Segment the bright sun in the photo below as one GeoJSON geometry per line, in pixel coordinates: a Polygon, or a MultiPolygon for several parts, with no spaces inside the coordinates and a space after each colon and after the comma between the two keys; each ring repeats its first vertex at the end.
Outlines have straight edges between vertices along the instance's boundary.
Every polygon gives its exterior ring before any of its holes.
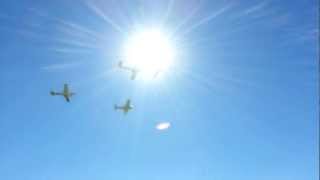
{"type": "Polygon", "coordinates": [[[165,36],[165,35],[162,31],[155,29],[146,30],[132,34],[125,46],[125,62],[130,66],[137,69],[139,72],[138,76],[144,80],[148,80],[152,79],[159,74],[161,75],[171,67],[173,63],[175,57],[175,53],[173,45],[170,41],[169,37],[165,36]]]}

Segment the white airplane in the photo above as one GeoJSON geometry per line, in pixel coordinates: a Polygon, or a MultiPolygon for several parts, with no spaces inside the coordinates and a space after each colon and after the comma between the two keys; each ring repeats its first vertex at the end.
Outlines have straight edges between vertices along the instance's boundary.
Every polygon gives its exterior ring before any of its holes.
{"type": "Polygon", "coordinates": [[[118,64],[118,67],[121,69],[123,69],[131,72],[131,80],[134,80],[136,77],[139,71],[137,68],[127,67],[129,66],[124,66],[122,61],[121,60],[118,64]]]}
{"type": "Polygon", "coordinates": [[[131,106],[131,102],[130,99],[128,99],[125,104],[126,105],[120,106],[114,105],[114,109],[117,110],[122,110],[124,114],[127,114],[132,108],[133,110],[133,106],[131,106]]]}
{"type": "Polygon", "coordinates": [[[59,95],[64,97],[67,102],[70,102],[70,98],[74,95],[76,94],[74,93],[69,91],[69,89],[68,84],[64,84],[64,87],[63,92],[56,92],[52,91],[49,93],[53,96],[59,95]]]}

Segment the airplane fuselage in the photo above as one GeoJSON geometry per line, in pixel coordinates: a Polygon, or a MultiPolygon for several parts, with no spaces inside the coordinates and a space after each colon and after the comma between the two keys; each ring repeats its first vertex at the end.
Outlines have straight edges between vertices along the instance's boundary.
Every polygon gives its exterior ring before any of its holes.
{"type": "Polygon", "coordinates": [[[64,87],[63,92],[57,92],[51,91],[50,94],[54,96],[56,95],[60,95],[64,97],[67,102],[70,102],[70,99],[72,95],[73,97],[74,93],[70,92],[67,84],[65,84],[64,87]]]}
{"type": "Polygon", "coordinates": [[[116,105],[114,106],[116,110],[122,110],[124,114],[127,114],[132,108],[133,110],[133,107],[129,105],[130,106],[118,106],[116,105]]]}
{"type": "Polygon", "coordinates": [[[122,61],[120,61],[118,65],[119,67],[120,68],[124,70],[126,70],[130,72],[131,72],[131,80],[134,80],[136,77],[139,71],[137,68],[132,67],[124,66],[122,61]]]}

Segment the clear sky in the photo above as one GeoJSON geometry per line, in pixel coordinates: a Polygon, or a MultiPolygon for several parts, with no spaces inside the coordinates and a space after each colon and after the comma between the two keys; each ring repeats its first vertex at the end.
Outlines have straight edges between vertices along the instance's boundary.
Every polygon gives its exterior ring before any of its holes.
{"type": "Polygon", "coordinates": [[[301,1],[277,0],[160,0],[57,0],[53,1],[27,0],[0,0],[0,39],[1,43],[0,66],[0,179],[11,180],[173,180],[318,180],[319,157],[318,56],[318,4],[316,0],[301,1]],[[123,55],[123,45],[135,27],[143,28],[158,27],[169,33],[178,51],[173,67],[160,79],[146,82],[141,80],[131,81],[127,73],[114,67],[123,55]],[[49,90],[61,90],[64,83],[69,83],[71,89],[77,93],[68,104],[60,97],[49,96],[49,90]],[[135,108],[126,116],[113,110],[113,105],[122,103],[130,97],[135,108]],[[171,122],[171,127],[165,131],[159,131],[154,128],[158,122],[171,122]]]}

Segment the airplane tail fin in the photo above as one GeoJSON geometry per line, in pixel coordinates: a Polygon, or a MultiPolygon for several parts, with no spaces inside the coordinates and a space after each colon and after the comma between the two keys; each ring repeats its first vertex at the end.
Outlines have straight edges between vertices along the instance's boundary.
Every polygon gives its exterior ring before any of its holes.
{"type": "Polygon", "coordinates": [[[50,91],[50,94],[53,96],[57,94],[53,91],[50,91]]]}

